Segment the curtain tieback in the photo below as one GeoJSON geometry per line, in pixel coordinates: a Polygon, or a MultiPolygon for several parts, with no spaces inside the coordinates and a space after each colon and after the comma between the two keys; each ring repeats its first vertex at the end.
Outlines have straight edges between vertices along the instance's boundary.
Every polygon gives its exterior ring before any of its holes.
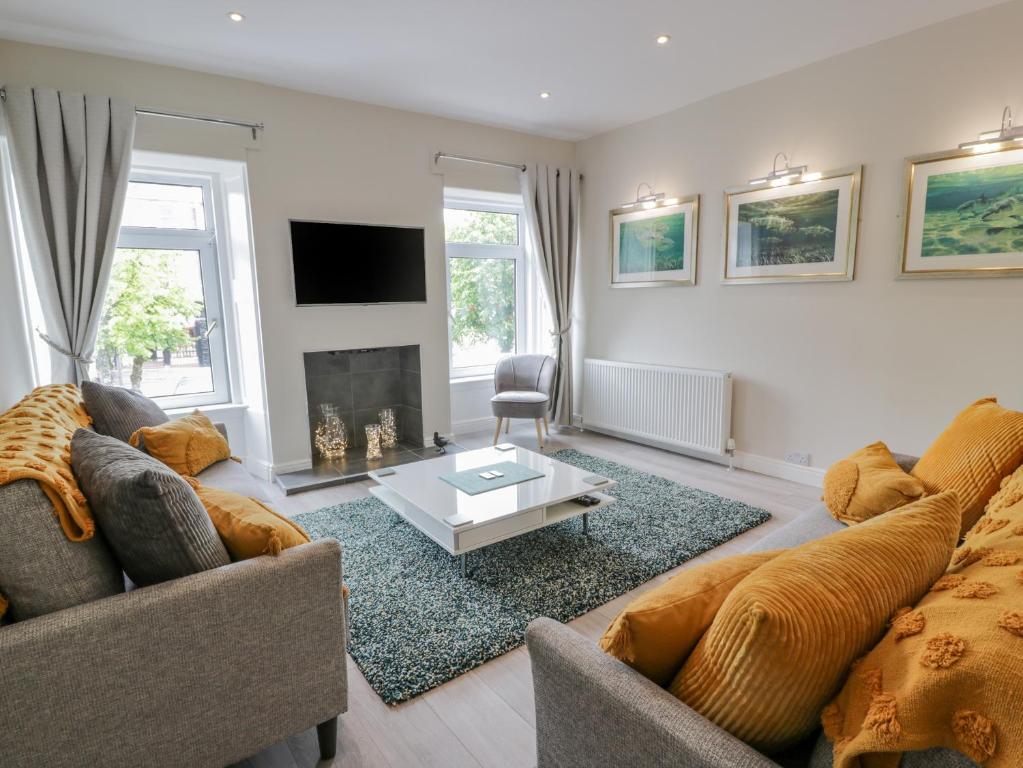
{"type": "Polygon", "coordinates": [[[74,361],[90,365],[94,362],[91,357],[87,357],[74,353],[60,345],[36,327],[36,332],[45,343],[52,348],[63,355],[74,361]]]}
{"type": "Polygon", "coordinates": [[[565,327],[558,330],[554,330],[550,331],[550,336],[564,336],[571,330],[572,322],[570,321],[565,327]]]}

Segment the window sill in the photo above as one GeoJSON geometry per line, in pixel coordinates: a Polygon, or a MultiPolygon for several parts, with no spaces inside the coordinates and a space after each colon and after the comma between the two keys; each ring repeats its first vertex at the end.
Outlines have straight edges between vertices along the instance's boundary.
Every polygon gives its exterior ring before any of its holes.
{"type": "Polygon", "coordinates": [[[450,383],[450,388],[471,389],[475,389],[492,388],[494,378],[493,373],[479,375],[451,378],[450,383]]]}
{"type": "Polygon", "coordinates": [[[183,416],[188,415],[198,410],[207,415],[227,414],[241,412],[247,410],[249,406],[242,403],[220,403],[220,404],[189,406],[182,406],[166,409],[165,412],[170,416],[183,416]]]}

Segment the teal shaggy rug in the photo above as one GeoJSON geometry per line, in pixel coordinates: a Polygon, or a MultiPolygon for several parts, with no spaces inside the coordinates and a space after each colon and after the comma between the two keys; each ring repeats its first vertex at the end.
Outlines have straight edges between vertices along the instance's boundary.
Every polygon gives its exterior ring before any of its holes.
{"type": "Polygon", "coordinates": [[[334,537],[342,543],[344,579],[350,588],[350,653],[373,688],[388,705],[410,699],[521,645],[527,623],[542,615],[565,622],[604,604],[660,574],[770,519],[766,511],[568,448],[552,454],[557,459],[619,481],[609,492],[617,502],[590,515],[589,536],[583,537],[581,518],[571,519],[471,553],[469,578],[460,577],[457,560],[373,497],[305,513],[294,518],[315,538],[334,537]]]}

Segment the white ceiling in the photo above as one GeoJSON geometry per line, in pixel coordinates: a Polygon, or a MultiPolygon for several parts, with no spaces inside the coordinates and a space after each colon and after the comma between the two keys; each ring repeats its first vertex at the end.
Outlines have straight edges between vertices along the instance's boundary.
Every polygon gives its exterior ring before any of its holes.
{"type": "Polygon", "coordinates": [[[318,93],[511,128],[559,138],[578,139],[671,110],[697,100],[843,52],[998,3],[1002,0],[610,0],[119,0],[1,0],[0,37],[111,54],[230,75],[318,93]],[[668,46],[658,48],[653,39],[662,32],[673,36],[668,46]],[[241,24],[229,21],[225,14],[236,9],[247,16],[241,24]],[[543,89],[553,94],[548,101],[537,97],[543,89]]]}

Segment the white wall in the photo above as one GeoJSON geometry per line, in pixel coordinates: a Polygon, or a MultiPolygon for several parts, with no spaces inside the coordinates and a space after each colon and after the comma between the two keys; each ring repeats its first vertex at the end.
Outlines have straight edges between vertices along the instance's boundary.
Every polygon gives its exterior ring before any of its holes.
{"type": "Polygon", "coordinates": [[[514,191],[515,176],[445,164],[443,174],[432,169],[431,154],[439,150],[508,160],[571,164],[575,155],[571,143],[303,93],[240,80],[71,51],[0,41],[0,71],[6,84],[41,86],[101,93],[157,108],[261,120],[266,124],[265,134],[255,142],[244,130],[200,125],[156,118],[140,118],[136,146],[141,149],[247,160],[274,465],[298,465],[310,458],[302,354],[307,351],[418,343],[422,346],[424,433],[450,432],[445,273],[442,215],[443,185],[514,191]],[[317,308],[294,307],[287,219],[298,218],[425,226],[428,301],[425,305],[317,308]]]}
{"type": "MultiPolygon", "coordinates": [[[[895,281],[906,156],[947,149],[997,125],[1005,103],[1023,114],[1018,37],[1023,24],[1023,3],[1017,2],[931,27],[743,88],[577,144],[578,165],[585,175],[582,267],[584,354],[593,357],[730,370],[735,374],[734,433],[740,451],[780,460],[787,451],[809,451],[814,465],[824,466],[875,439],[884,439],[896,451],[921,452],[957,410],[978,397],[994,394],[1007,406],[1023,408],[1023,281],[1015,278],[895,281]],[[723,189],[764,173],[779,150],[813,170],[864,164],[859,250],[854,283],[721,286],[723,189]],[[694,288],[609,289],[608,210],[634,198],[638,183],[647,181],[670,196],[702,194],[697,284],[694,288]]],[[[694,70],[679,77],[700,77],[694,70]]]]}

